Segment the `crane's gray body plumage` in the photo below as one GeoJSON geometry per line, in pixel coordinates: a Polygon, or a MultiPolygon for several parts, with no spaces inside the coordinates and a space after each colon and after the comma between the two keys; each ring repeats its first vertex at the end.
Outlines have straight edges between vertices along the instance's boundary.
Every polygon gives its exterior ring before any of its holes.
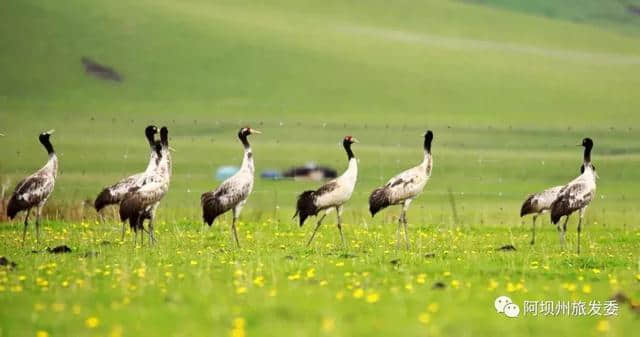
{"type": "Polygon", "coordinates": [[[326,215],[335,209],[337,214],[337,225],[343,246],[346,245],[342,231],[341,216],[343,209],[343,205],[350,200],[356,185],[358,172],[358,162],[351,149],[351,145],[358,141],[348,135],[342,142],[348,157],[348,166],[344,173],[337,178],[332,180],[315,190],[311,190],[305,191],[298,196],[294,217],[299,217],[299,224],[301,227],[309,216],[315,216],[322,211],[326,211],[324,215],[319,219],[313,232],[307,244],[310,245],[314,238],[317,231],[326,215]]]}
{"type": "Polygon", "coordinates": [[[595,196],[596,190],[596,181],[597,175],[594,167],[591,162],[591,151],[593,147],[593,141],[589,138],[584,138],[582,144],[584,147],[584,158],[582,168],[582,173],[562,188],[558,194],[558,196],[552,203],[550,208],[551,222],[555,224],[559,222],[561,217],[565,217],[561,233],[561,239],[563,243],[569,217],[574,211],[579,211],[580,215],[577,230],[577,252],[580,253],[580,237],[582,229],[582,223],[585,211],[595,196]]]}
{"type": "Polygon", "coordinates": [[[149,176],[154,173],[160,162],[160,158],[155,150],[152,148],[148,165],[144,172],[138,173],[125,178],[110,186],[103,189],[97,197],[94,203],[95,209],[99,212],[105,207],[111,205],[119,204],[128,192],[133,189],[139,188],[145,184],[149,176]]]}
{"type": "Polygon", "coordinates": [[[211,226],[217,217],[232,209],[233,211],[233,218],[231,228],[232,235],[238,247],[240,246],[236,230],[236,222],[242,209],[253,189],[255,168],[253,154],[249,143],[246,137],[254,133],[261,133],[258,131],[248,127],[240,129],[238,133],[238,137],[243,144],[243,158],[240,170],[220,184],[214,191],[206,192],[201,195],[201,205],[203,213],[203,221],[210,226],[211,226]]]}
{"type": "Polygon", "coordinates": [[[58,168],[58,158],[49,140],[52,131],[40,134],[39,139],[42,144],[47,150],[49,158],[47,162],[43,167],[33,174],[27,177],[18,183],[11,197],[7,206],[7,216],[12,220],[20,211],[27,211],[25,218],[23,236],[23,243],[25,238],[28,225],[28,220],[31,209],[35,207],[37,211],[36,218],[36,240],[39,241],[39,228],[42,209],[50,196],[54,189],[58,168]]]}
{"type": "Polygon", "coordinates": [[[538,216],[550,210],[551,205],[558,195],[561,190],[564,186],[555,186],[540,192],[529,195],[522,205],[521,207],[520,216],[522,217],[529,214],[534,214],[532,218],[532,238],[530,242],[533,246],[535,242],[535,223],[538,216]]]}
{"type": "Polygon", "coordinates": [[[524,216],[530,214],[540,214],[550,210],[551,205],[558,195],[560,191],[564,186],[555,186],[540,192],[529,195],[523,204],[521,208],[520,216],[524,216]]]}
{"type": "Polygon", "coordinates": [[[431,145],[433,138],[433,132],[427,131],[424,136],[424,155],[423,160],[419,165],[404,171],[390,179],[385,185],[376,189],[370,194],[369,201],[369,209],[372,217],[381,210],[392,205],[402,205],[402,212],[399,221],[397,236],[397,243],[400,244],[400,238],[399,233],[403,225],[404,229],[404,236],[406,247],[409,248],[409,244],[406,213],[411,203],[423,190],[431,176],[433,165],[433,160],[431,150],[431,145]]]}
{"type": "Polygon", "coordinates": [[[156,144],[156,151],[159,158],[158,164],[155,168],[146,178],[143,185],[139,187],[133,187],[126,193],[121,202],[119,212],[121,221],[129,221],[130,226],[133,230],[136,237],[139,230],[144,230],[143,223],[145,219],[149,219],[149,242],[155,242],[154,227],[154,223],[155,213],[160,202],[169,190],[171,175],[171,156],[168,141],[168,131],[166,127],[161,128],[161,141],[156,144]]]}

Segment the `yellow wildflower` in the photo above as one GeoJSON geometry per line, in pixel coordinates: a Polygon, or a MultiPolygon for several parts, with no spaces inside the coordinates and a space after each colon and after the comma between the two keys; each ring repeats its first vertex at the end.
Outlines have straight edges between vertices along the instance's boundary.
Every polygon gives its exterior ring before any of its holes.
{"type": "Polygon", "coordinates": [[[426,325],[427,324],[429,323],[431,318],[429,313],[423,312],[424,313],[420,313],[420,314],[418,317],[419,322],[426,325]]]}
{"type": "Polygon", "coordinates": [[[599,332],[603,333],[609,331],[610,327],[609,323],[607,320],[601,319],[603,320],[599,320],[596,326],[596,330],[599,332]]]}
{"type": "Polygon", "coordinates": [[[325,332],[329,333],[333,331],[335,327],[335,320],[331,318],[324,318],[322,324],[322,330],[325,332]]]}
{"type": "Polygon", "coordinates": [[[97,317],[93,316],[92,316],[90,317],[89,317],[85,320],[85,324],[87,327],[92,329],[97,327],[99,324],[99,320],[97,317]]]}
{"type": "Polygon", "coordinates": [[[376,292],[372,292],[368,294],[366,298],[366,302],[370,303],[374,303],[378,302],[380,297],[378,293],[376,292]]]}

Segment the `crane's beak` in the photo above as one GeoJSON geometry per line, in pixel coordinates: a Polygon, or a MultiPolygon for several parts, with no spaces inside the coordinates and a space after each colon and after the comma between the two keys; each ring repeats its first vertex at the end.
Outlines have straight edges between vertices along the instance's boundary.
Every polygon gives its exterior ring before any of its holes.
{"type": "Polygon", "coordinates": [[[177,152],[178,151],[174,148],[170,146],[169,145],[168,149],[173,152],[177,152]]]}
{"type": "Polygon", "coordinates": [[[360,143],[356,138],[352,138],[351,141],[354,143],[360,143]]]}
{"type": "Polygon", "coordinates": [[[52,129],[46,132],[46,133],[50,135],[54,133],[55,131],[56,130],[52,129]]]}
{"type": "Polygon", "coordinates": [[[258,130],[254,129],[250,129],[250,131],[253,135],[254,133],[257,134],[262,134],[262,132],[258,130]]]}

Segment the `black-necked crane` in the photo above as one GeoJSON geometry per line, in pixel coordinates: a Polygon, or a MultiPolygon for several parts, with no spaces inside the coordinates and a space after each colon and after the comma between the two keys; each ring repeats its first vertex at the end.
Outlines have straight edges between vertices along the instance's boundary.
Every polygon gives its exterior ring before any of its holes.
{"type": "Polygon", "coordinates": [[[530,242],[532,246],[535,242],[535,224],[538,216],[550,210],[551,205],[558,195],[560,191],[564,186],[556,186],[540,192],[529,195],[522,205],[520,215],[522,217],[529,214],[533,214],[532,221],[532,238],[530,242]]]}
{"type": "Polygon", "coordinates": [[[32,208],[36,207],[36,242],[39,242],[39,228],[42,209],[52,192],[57,178],[58,160],[57,156],[50,141],[50,137],[54,130],[50,130],[39,135],[39,141],[46,149],[49,157],[47,163],[38,171],[19,182],[16,187],[7,206],[7,216],[12,219],[21,211],[26,211],[27,213],[25,217],[23,235],[22,239],[24,244],[30,213],[32,208]]]}
{"type": "Polygon", "coordinates": [[[433,138],[433,132],[429,130],[424,134],[424,141],[423,145],[424,155],[423,160],[420,164],[401,173],[392,178],[383,186],[374,190],[369,197],[369,207],[372,217],[381,210],[391,205],[402,205],[402,211],[399,220],[396,236],[398,247],[400,244],[400,233],[404,226],[404,237],[406,248],[409,248],[409,243],[406,213],[411,203],[423,190],[431,176],[433,162],[431,150],[431,146],[433,138]]]}
{"type": "Polygon", "coordinates": [[[568,219],[573,212],[579,211],[579,220],[577,230],[577,252],[580,253],[580,236],[582,228],[582,223],[585,211],[595,196],[597,175],[594,167],[591,162],[591,152],[594,144],[591,138],[584,138],[580,146],[584,147],[583,163],[582,167],[583,171],[582,174],[570,182],[561,189],[557,197],[553,202],[551,206],[551,219],[552,223],[557,224],[562,216],[566,216],[561,233],[561,239],[563,243],[565,237],[568,219]]]}
{"type": "MultiPolygon", "coordinates": [[[[101,212],[104,207],[111,205],[119,205],[119,204],[127,193],[133,188],[139,187],[143,185],[147,177],[154,172],[159,164],[160,158],[155,148],[156,144],[155,136],[158,132],[157,127],[153,125],[150,125],[145,128],[145,136],[149,144],[151,152],[147,167],[144,172],[138,173],[125,178],[119,181],[113,185],[105,188],[101,191],[94,202],[94,206],[97,212],[101,212]]],[[[126,226],[126,222],[123,222],[122,227],[122,240],[124,240],[126,226]]]]}
{"type": "Polygon", "coordinates": [[[231,231],[232,237],[238,248],[240,246],[237,234],[236,223],[241,211],[253,189],[255,168],[254,165],[254,160],[250,144],[247,137],[252,134],[257,134],[262,133],[257,130],[247,127],[239,129],[238,137],[242,143],[244,152],[241,166],[239,171],[227,179],[217,188],[213,191],[208,192],[201,194],[201,203],[204,222],[211,226],[217,217],[231,209],[233,210],[233,217],[231,227],[231,231]]]}
{"type": "MultiPolygon", "coordinates": [[[[147,176],[143,185],[139,187],[133,187],[124,197],[120,204],[120,208],[119,212],[121,221],[129,221],[130,226],[134,232],[134,243],[137,242],[137,234],[139,230],[145,231],[143,223],[145,219],[149,219],[149,242],[154,244],[155,240],[153,222],[155,218],[155,213],[159,203],[168,191],[170,182],[171,170],[171,160],[168,154],[170,150],[168,139],[168,128],[162,127],[160,131],[161,137],[160,142],[156,142],[155,147],[156,153],[159,158],[159,163],[155,170],[147,176]]],[[[142,237],[142,243],[145,238],[142,237]]]]}
{"type": "Polygon", "coordinates": [[[325,212],[318,221],[310,238],[307,243],[307,247],[311,244],[323,220],[329,213],[335,209],[337,214],[337,226],[343,247],[347,247],[342,230],[342,224],[341,217],[343,209],[343,205],[350,200],[356,184],[357,180],[358,169],[357,160],[353,153],[351,146],[359,141],[350,136],[346,136],[343,140],[343,146],[347,154],[348,160],[348,166],[345,172],[337,178],[328,182],[316,190],[311,190],[305,191],[298,196],[294,219],[298,215],[300,227],[304,224],[305,220],[310,216],[315,216],[320,212],[324,210],[325,212]]]}

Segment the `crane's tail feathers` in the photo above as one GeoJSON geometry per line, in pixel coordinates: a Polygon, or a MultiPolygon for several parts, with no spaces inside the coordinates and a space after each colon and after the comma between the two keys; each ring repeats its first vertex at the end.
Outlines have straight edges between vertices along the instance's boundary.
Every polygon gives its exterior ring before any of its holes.
{"type": "Polygon", "coordinates": [[[534,195],[530,195],[524,202],[521,208],[520,215],[521,217],[528,214],[536,212],[535,211],[533,203],[534,195]]]}
{"type": "Polygon", "coordinates": [[[130,194],[127,194],[120,203],[119,213],[121,221],[132,220],[137,221],[137,219],[143,210],[143,206],[141,200],[130,194]]]}
{"type": "Polygon", "coordinates": [[[217,217],[225,211],[220,202],[213,192],[208,192],[201,195],[201,204],[203,212],[203,221],[211,226],[217,217]]]}
{"type": "Polygon", "coordinates": [[[18,212],[25,210],[29,208],[29,204],[26,200],[18,199],[16,195],[14,194],[9,201],[8,205],[7,206],[7,217],[10,219],[14,219],[18,212]]]}
{"type": "Polygon", "coordinates": [[[308,217],[317,215],[318,209],[315,203],[315,191],[309,190],[310,191],[305,191],[298,196],[296,208],[296,213],[294,216],[299,216],[299,225],[302,226],[308,217]]]}
{"type": "Polygon", "coordinates": [[[371,194],[369,200],[369,208],[372,218],[378,212],[383,209],[389,206],[391,202],[388,192],[383,186],[374,190],[371,194]]]}
{"type": "Polygon", "coordinates": [[[105,207],[109,205],[118,203],[121,200],[119,200],[112,195],[108,188],[104,188],[99,194],[96,199],[94,203],[94,208],[95,208],[97,212],[99,212],[105,207]]]}
{"type": "Polygon", "coordinates": [[[568,198],[564,198],[560,197],[553,202],[551,206],[551,210],[550,214],[552,223],[557,224],[562,216],[568,215],[573,211],[570,207],[570,204],[568,198]]]}

